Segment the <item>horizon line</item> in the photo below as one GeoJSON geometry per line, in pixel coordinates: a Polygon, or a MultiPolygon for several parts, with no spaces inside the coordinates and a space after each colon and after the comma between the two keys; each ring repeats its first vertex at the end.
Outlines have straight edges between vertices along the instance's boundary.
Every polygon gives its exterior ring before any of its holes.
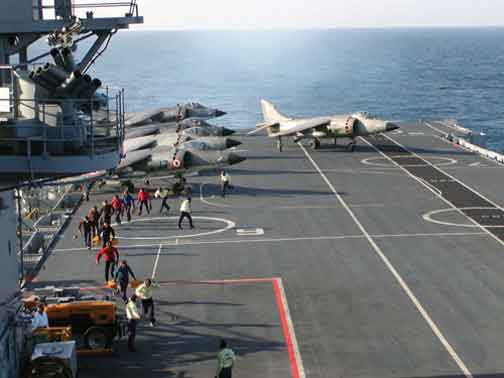
{"type": "Polygon", "coordinates": [[[148,27],[136,26],[124,30],[131,31],[160,31],[183,32],[188,32],[193,31],[198,32],[202,31],[206,32],[227,31],[250,31],[254,32],[271,31],[317,31],[340,30],[373,30],[414,29],[504,29],[504,24],[502,25],[406,25],[402,26],[398,25],[382,26],[339,26],[317,27],[312,27],[308,26],[304,27],[275,27],[271,28],[263,27],[225,27],[221,28],[213,27],[202,28],[198,27],[148,27]]]}

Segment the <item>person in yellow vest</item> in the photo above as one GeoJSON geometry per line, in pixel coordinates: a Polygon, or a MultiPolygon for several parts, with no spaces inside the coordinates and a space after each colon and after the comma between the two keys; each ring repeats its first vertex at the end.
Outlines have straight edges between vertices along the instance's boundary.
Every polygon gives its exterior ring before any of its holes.
{"type": "Polygon", "coordinates": [[[129,299],[126,304],[125,309],[127,321],[128,331],[128,350],[131,352],[137,352],[134,345],[136,334],[137,323],[140,319],[140,315],[137,308],[136,301],[137,297],[134,293],[129,299]]]}
{"type": "Polygon", "coordinates": [[[143,284],[137,287],[135,292],[137,297],[139,297],[141,300],[143,310],[143,314],[145,317],[149,316],[150,324],[151,327],[154,327],[156,323],[154,311],[154,303],[152,295],[152,290],[160,286],[154,282],[150,279],[146,279],[143,284]]]}
{"type": "Polygon", "coordinates": [[[215,378],[232,378],[232,371],[236,358],[234,353],[232,349],[228,348],[226,340],[220,340],[220,349],[217,356],[217,361],[218,365],[217,368],[217,372],[215,378]]]}

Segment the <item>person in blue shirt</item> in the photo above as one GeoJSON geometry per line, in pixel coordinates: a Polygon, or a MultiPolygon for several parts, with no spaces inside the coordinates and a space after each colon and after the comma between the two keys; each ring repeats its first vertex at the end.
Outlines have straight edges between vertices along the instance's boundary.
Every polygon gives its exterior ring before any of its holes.
{"type": "Polygon", "coordinates": [[[126,302],[128,297],[127,296],[127,290],[129,282],[130,275],[135,281],[136,279],[135,274],[131,269],[126,260],[122,260],[120,264],[115,273],[115,281],[118,285],[118,289],[121,295],[122,299],[126,302]]]}
{"type": "Polygon", "coordinates": [[[127,190],[123,193],[123,197],[122,199],[124,206],[124,210],[126,213],[127,221],[130,222],[131,220],[131,216],[132,210],[134,210],[135,205],[135,201],[134,197],[130,194],[128,190],[127,190]]]}

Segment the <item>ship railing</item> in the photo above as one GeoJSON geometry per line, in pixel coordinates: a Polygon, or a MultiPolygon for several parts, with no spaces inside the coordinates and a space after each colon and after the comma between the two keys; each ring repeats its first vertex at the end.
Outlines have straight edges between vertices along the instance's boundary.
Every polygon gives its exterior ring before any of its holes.
{"type": "Polygon", "coordinates": [[[34,2],[33,9],[34,14],[39,15],[39,19],[47,20],[68,19],[74,16],[80,18],[91,18],[95,17],[94,11],[102,10],[105,16],[114,17],[114,12],[110,11],[119,8],[124,10],[124,14],[120,17],[132,17],[139,18],[139,13],[137,0],[121,1],[104,1],[100,0],[86,1],[81,0],[77,1],[65,0],[67,1],[47,0],[38,0],[34,2]]]}
{"type": "Polygon", "coordinates": [[[77,155],[87,155],[91,158],[104,153],[110,153],[116,151],[122,155],[122,146],[124,139],[124,91],[122,90],[111,99],[106,96],[106,104],[95,99],[85,100],[78,99],[66,100],[12,99],[0,99],[0,101],[8,101],[14,104],[15,117],[8,119],[4,123],[0,122],[0,156],[10,155],[30,157],[37,156],[77,155]],[[66,118],[63,110],[67,105],[71,107],[66,118]],[[33,117],[26,117],[19,114],[31,113],[33,117]],[[100,110],[96,110],[99,104],[100,102],[100,110]],[[78,110],[84,108],[88,111],[78,110]]]}

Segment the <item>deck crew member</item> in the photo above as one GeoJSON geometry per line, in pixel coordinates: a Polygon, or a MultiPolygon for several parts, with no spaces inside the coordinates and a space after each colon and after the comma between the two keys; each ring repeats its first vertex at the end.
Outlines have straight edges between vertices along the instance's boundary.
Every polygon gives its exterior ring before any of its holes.
{"type": "Polygon", "coordinates": [[[142,187],[138,193],[137,198],[137,199],[140,204],[139,207],[139,214],[137,215],[141,216],[142,214],[143,207],[145,206],[148,215],[149,213],[150,215],[150,208],[149,204],[150,200],[150,196],[148,192],[143,188],[142,187]]]}
{"type": "Polygon", "coordinates": [[[234,365],[236,358],[234,353],[232,349],[228,348],[226,340],[220,340],[220,349],[217,356],[217,362],[218,364],[217,369],[216,378],[232,378],[232,369],[234,365]]]}
{"type": "Polygon", "coordinates": [[[192,220],[191,211],[191,198],[187,198],[182,201],[180,208],[180,215],[178,223],[178,228],[182,230],[182,222],[184,218],[188,218],[191,230],[192,229],[194,228],[192,220]]]}
{"type": "Polygon", "coordinates": [[[112,226],[111,227],[109,223],[104,223],[102,229],[101,233],[102,245],[104,247],[110,242],[111,242],[115,239],[116,235],[115,236],[115,231],[112,226]]]}
{"type": "Polygon", "coordinates": [[[45,307],[42,303],[37,306],[37,311],[33,314],[32,325],[32,330],[35,330],[39,328],[46,328],[49,326],[47,313],[45,311],[45,307]]]}
{"type": "Polygon", "coordinates": [[[224,198],[226,195],[227,189],[229,188],[230,182],[230,178],[226,171],[222,169],[220,177],[221,185],[221,196],[224,198]]]}
{"type": "Polygon", "coordinates": [[[108,242],[106,246],[101,248],[96,257],[96,264],[98,265],[101,257],[103,256],[105,263],[105,282],[109,282],[109,276],[112,272],[115,266],[119,260],[119,254],[116,248],[112,246],[112,242],[108,242]]]}
{"type": "Polygon", "coordinates": [[[136,279],[135,274],[131,269],[126,260],[122,260],[121,263],[116,271],[115,277],[115,281],[118,285],[118,289],[121,295],[122,299],[126,302],[127,298],[127,290],[129,282],[130,275],[135,281],[136,279]]]}
{"type": "Polygon", "coordinates": [[[137,323],[140,319],[140,315],[137,308],[136,303],[137,296],[134,293],[129,299],[126,304],[125,309],[127,321],[128,329],[128,350],[131,352],[137,352],[134,345],[136,334],[137,323]]]}
{"type": "Polygon", "coordinates": [[[140,298],[142,303],[143,313],[145,317],[149,317],[151,327],[154,327],[156,323],[154,309],[154,303],[152,295],[152,290],[160,286],[154,282],[150,279],[146,279],[143,284],[138,287],[135,292],[136,296],[140,298]]]}
{"type": "Polygon", "coordinates": [[[82,237],[83,237],[85,246],[86,247],[90,250],[91,250],[92,227],[92,225],[88,216],[85,216],[80,222],[78,228],[82,237]]]}
{"type": "Polygon", "coordinates": [[[102,219],[102,223],[106,223],[110,224],[111,222],[111,218],[113,213],[113,209],[111,205],[109,204],[107,200],[105,200],[100,211],[100,212],[102,219]]]}
{"type": "Polygon", "coordinates": [[[93,238],[100,233],[99,229],[99,225],[100,213],[96,205],[88,212],[88,218],[91,224],[92,232],[92,236],[93,238]]]}
{"type": "Polygon", "coordinates": [[[161,192],[161,197],[162,201],[159,213],[162,214],[162,213],[165,208],[167,213],[169,213],[170,209],[170,207],[168,204],[169,194],[168,190],[163,190],[165,191],[161,192]]]}
{"type": "Polygon", "coordinates": [[[111,204],[113,211],[115,215],[115,221],[117,224],[121,224],[121,217],[123,210],[123,203],[119,197],[118,195],[114,195],[113,200],[112,198],[111,204]]]}
{"type": "Polygon", "coordinates": [[[132,210],[134,210],[135,205],[135,201],[133,197],[129,192],[127,189],[123,194],[123,199],[122,197],[123,205],[123,209],[124,209],[126,213],[127,221],[130,222],[131,220],[131,216],[132,210]]]}

